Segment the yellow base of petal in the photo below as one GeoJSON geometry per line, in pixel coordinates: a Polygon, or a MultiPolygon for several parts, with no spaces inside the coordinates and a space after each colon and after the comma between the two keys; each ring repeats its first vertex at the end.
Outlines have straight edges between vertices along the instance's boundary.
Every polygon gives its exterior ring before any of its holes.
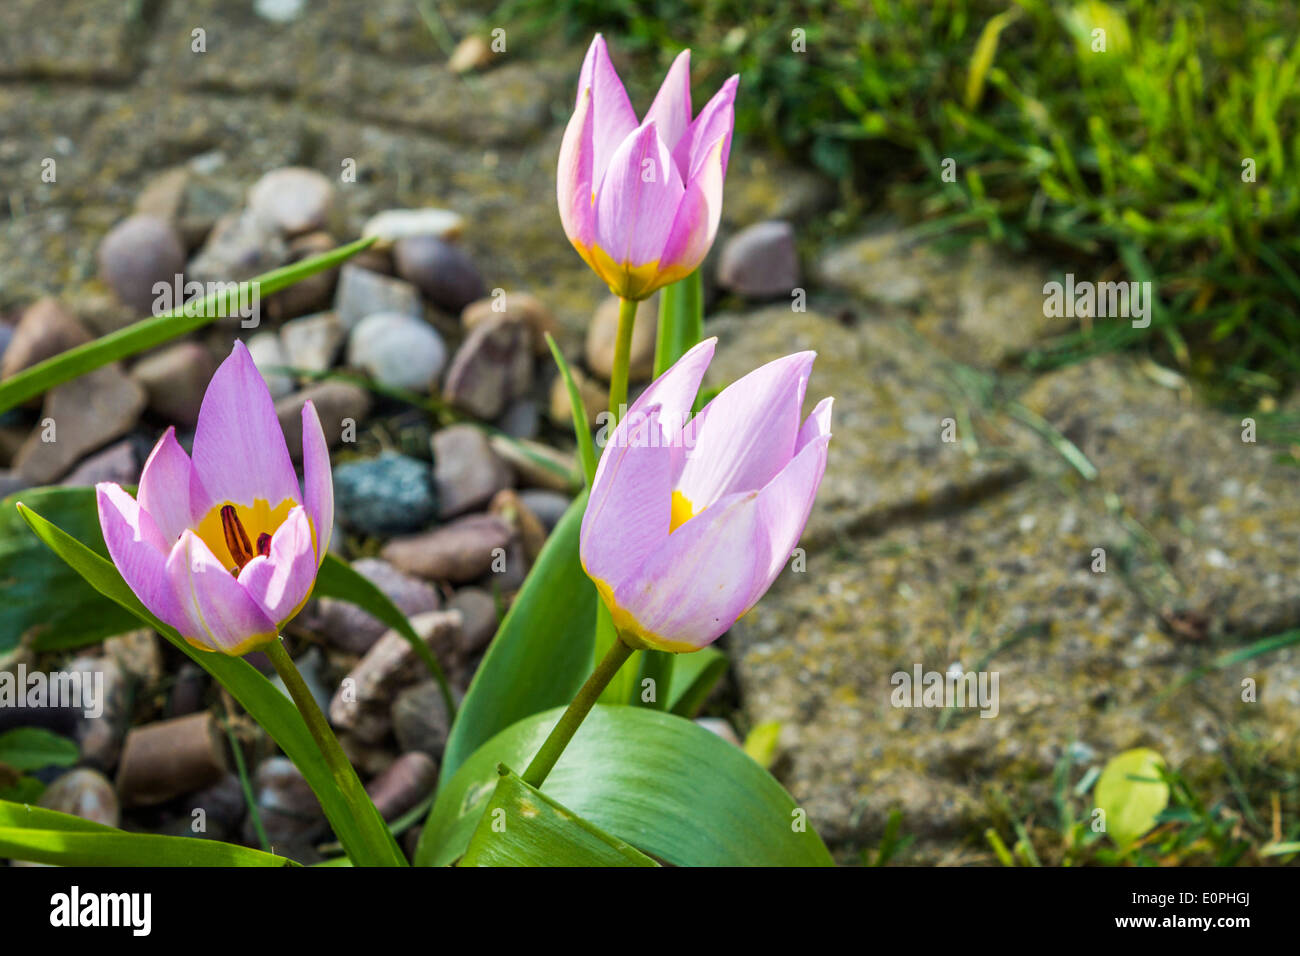
{"type": "Polygon", "coordinates": [[[187,643],[198,650],[211,653],[220,653],[230,656],[242,656],[255,650],[270,641],[278,639],[279,635],[275,633],[254,635],[246,639],[230,649],[218,649],[188,637],[184,637],[187,643]]]}
{"type": "Polygon", "coordinates": [[[688,653],[701,649],[689,643],[668,640],[656,635],[642,627],[627,610],[617,605],[611,587],[604,581],[587,573],[609,611],[615,627],[624,643],[636,649],[663,651],[673,653],[688,653]]]}
{"type": "Polygon", "coordinates": [[[230,570],[237,564],[226,542],[222,523],[221,510],[227,505],[233,505],[240,522],[246,531],[254,548],[261,533],[273,535],[286,519],[290,510],[298,503],[286,498],[273,508],[266,500],[257,499],[251,507],[227,501],[213,507],[201,520],[194,532],[209,548],[217,559],[230,570]]]}
{"type": "Polygon", "coordinates": [[[687,268],[681,265],[671,265],[661,268],[660,259],[640,265],[633,265],[627,262],[620,263],[597,245],[586,246],[573,241],[574,248],[589,266],[608,286],[612,294],[627,299],[639,301],[648,298],[661,288],[685,278],[695,267],[687,268]]]}

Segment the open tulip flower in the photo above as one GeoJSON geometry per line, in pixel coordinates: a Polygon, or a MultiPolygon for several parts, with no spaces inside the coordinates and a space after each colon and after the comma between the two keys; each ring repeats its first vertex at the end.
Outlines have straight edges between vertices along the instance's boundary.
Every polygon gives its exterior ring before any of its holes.
{"type": "Polygon", "coordinates": [[[730,385],[688,423],[688,416],[717,340],[711,338],[695,346],[646,389],[609,438],[596,472],[581,531],[580,556],[625,643],[631,646],[676,652],[696,651],[718,638],[767,591],[789,558],[807,522],[826,466],[832,399],[823,399],[802,423],[801,411],[815,352],[796,353],[766,364],[730,385]]]}
{"type": "Polygon", "coordinates": [[[328,546],[333,522],[333,492],[327,444],[315,409],[309,401],[302,411],[304,482],[300,489],[267,386],[243,343],[239,342],[212,378],[202,403],[191,458],[183,451],[170,427],[156,445],[144,466],[135,500],[115,483],[96,485],[99,518],[109,554],[128,586],[149,610],[198,648],[238,655],[276,638],[284,624],[296,615],[309,596],[328,546]]]}
{"type": "Polygon", "coordinates": [[[638,301],[694,272],[709,251],[717,232],[734,121],[733,106],[739,77],[732,76],[692,121],[688,50],[675,59],[643,122],[639,122],[611,61],[603,37],[595,36],[582,67],[574,113],[566,129],[558,161],[557,196],[563,228],[576,250],[617,296],[638,301]]]}

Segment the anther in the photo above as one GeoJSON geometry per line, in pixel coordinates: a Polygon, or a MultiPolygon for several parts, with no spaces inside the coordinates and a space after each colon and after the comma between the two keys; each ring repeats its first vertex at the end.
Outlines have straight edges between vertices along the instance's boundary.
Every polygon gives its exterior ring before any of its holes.
{"type": "Polygon", "coordinates": [[[263,533],[259,535],[257,543],[257,554],[269,557],[272,537],[269,533],[263,533]]]}
{"type": "Polygon", "coordinates": [[[241,570],[254,556],[253,550],[246,531],[240,521],[233,505],[224,505],[221,510],[222,525],[225,541],[229,550],[237,565],[237,570],[241,570]]]}

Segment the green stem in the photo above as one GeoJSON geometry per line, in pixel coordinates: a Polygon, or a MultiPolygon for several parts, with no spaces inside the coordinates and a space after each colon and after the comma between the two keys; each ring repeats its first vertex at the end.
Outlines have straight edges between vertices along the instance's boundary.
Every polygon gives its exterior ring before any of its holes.
{"type": "Polygon", "coordinates": [[[616,673],[634,651],[619,637],[575,696],[523,774],[522,780],[535,788],[540,787],[604,689],[616,673]]]}
{"type": "Polygon", "coordinates": [[[639,301],[621,298],[620,303],[614,361],[610,382],[609,399],[609,410],[616,424],[621,417],[622,411],[627,402],[630,353],[635,320],[639,301]]]}
{"type": "MultiPolygon", "coordinates": [[[[350,762],[342,750],[325,717],[280,639],[276,638],[261,647],[271,661],[284,684],[322,754],[339,789],[360,820],[367,805],[373,808],[373,803],[361,784],[350,762]]],[[[362,826],[377,860],[392,856],[391,847],[377,845],[377,840],[367,827],[362,826]]]]}

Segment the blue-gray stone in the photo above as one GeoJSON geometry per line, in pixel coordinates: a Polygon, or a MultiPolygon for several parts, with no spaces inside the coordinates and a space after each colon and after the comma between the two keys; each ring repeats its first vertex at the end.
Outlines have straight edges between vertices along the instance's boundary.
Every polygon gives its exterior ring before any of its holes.
{"type": "Polygon", "coordinates": [[[428,463],[393,452],[384,452],[376,458],[342,464],[334,469],[333,477],[337,512],[341,522],[352,530],[366,534],[389,535],[421,530],[438,512],[438,498],[431,468],[428,463]]]}

